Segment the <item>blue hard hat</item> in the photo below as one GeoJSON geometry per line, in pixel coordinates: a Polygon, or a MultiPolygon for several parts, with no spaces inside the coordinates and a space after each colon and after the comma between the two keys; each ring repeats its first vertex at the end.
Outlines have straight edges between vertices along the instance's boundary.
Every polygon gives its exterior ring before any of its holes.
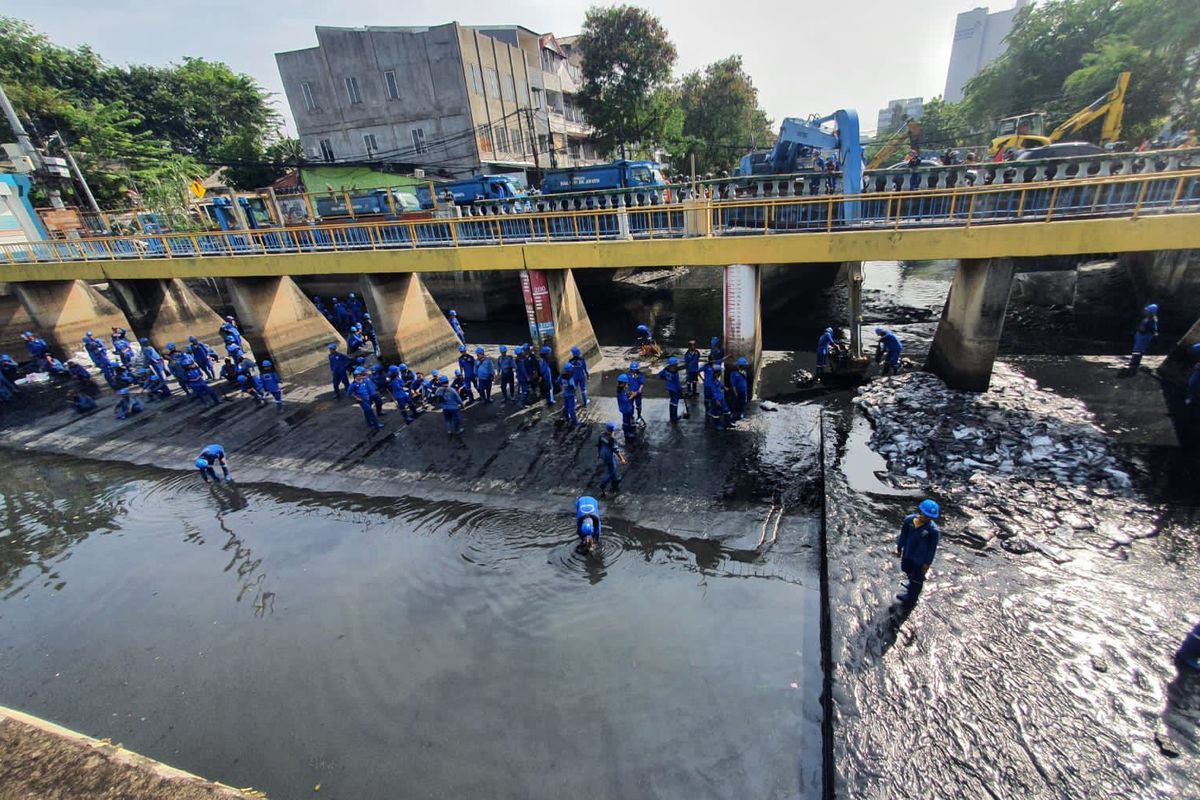
{"type": "Polygon", "coordinates": [[[354,370],[354,376],[361,376],[366,374],[366,369],[363,367],[356,367],[354,370]]]}
{"type": "Polygon", "coordinates": [[[1157,304],[1151,303],[1146,306],[1145,309],[1146,313],[1155,314],[1158,312],[1159,308],[1157,304]]]}
{"type": "Polygon", "coordinates": [[[149,344],[148,338],[144,337],[138,339],[140,345],[146,346],[150,345],[149,344]]]}
{"type": "Polygon", "coordinates": [[[675,366],[680,362],[676,356],[670,356],[667,361],[668,366],[675,366]]]}
{"type": "Polygon", "coordinates": [[[744,357],[739,357],[736,362],[736,366],[742,367],[744,366],[748,366],[748,360],[744,357]]]}
{"type": "Polygon", "coordinates": [[[350,292],[348,296],[350,298],[355,298],[355,294],[354,292],[350,292]]]}
{"type": "Polygon", "coordinates": [[[197,339],[198,338],[193,335],[194,336],[189,336],[189,342],[190,342],[194,343],[198,341],[197,339]]]}
{"type": "Polygon", "coordinates": [[[89,330],[89,331],[86,332],[86,337],[90,337],[93,336],[93,332],[89,330]]]}
{"type": "Polygon", "coordinates": [[[629,367],[630,371],[639,371],[640,369],[639,363],[635,361],[631,362],[629,367]]]}
{"type": "Polygon", "coordinates": [[[180,363],[185,366],[191,366],[195,364],[195,359],[189,355],[185,355],[180,359],[180,363]]]}
{"type": "Polygon", "coordinates": [[[499,346],[499,352],[502,353],[506,353],[508,349],[507,346],[503,344],[499,346]]]}
{"type": "Polygon", "coordinates": [[[710,340],[710,345],[715,345],[719,343],[719,337],[715,336],[713,336],[710,340]]]}
{"type": "Polygon", "coordinates": [[[332,350],[336,350],[338,346],[337,343],[332,342],[327,345],[328,349],[332,350]]]}
{"type": "Polygon", "coordinates": [[[235,343],[235,337],[231,335],[227,335],[225,338],[225,342],[228,343],[235,343]]]}
{"type": "Polygon", "coordinates": [[[616,423],[612,421],[608,421],[606,424],[606,429],[609,431],[616,431],[616,423]]]}
{"type": "Polygon", "coordinates": [[[230,322],[234,321],[234,317],[231,315],[226,315],[225,318],[226,321],[230,322]]]}
{"type": "Polygon", "coordinates": [[[397,365],[393,365],[388,368],[387,373],[390,375],[395,375],[400,373],[400,367],[396,366],[397,365]]]}
{"type": "Polygon", "coordinates": [[[581,532],[585,535],[592,535],[594,532],[594,526],[593,521],[589,518],[585,518],[581,524],[581,532]]]}
{"type": "Polygon", "coordinates": [[[166,346],[167,351],[168,350],[175,350],[176,348],[175,344],[172,342],[168,342],[166,346]]]}
{"type": "Polygon", "coordinates": [[[438,381],[442,384],[448,384],[449,380],[448,376],[442,375],[438,381]]]}
{"type": "Polygon", "coordinates": [[[436,377],[440,375],[439,371],[435,369],[431,371],[431,376],[436,377]]]}
{"type": "Polygon", "coordinates": [[[202,469],[209,467],[208,461],[202,457],[199,457],[195,462],[195,467],[202,469]]]}
{"type": "Polygon", "coordinates": [[[452,310],[449,311],[449,315],[452,316],[457,316],[456,311],[452,309],[452,310]]]}
{"type": "Polygon", "coordinates": [[[122,388],[118,390],[118,394],[123,396],[129,394],[129,392],[128,388],[122,388]]]}
{"type": "Polygon", "coordinates": [[[644,332],[649,333],[649,327],[643,324],[641,324],[637,326],[637,330],[640,331],[644,332]]]}
{"type": "Polygon", "coordinates": [[[408,369],[407,365],[405,363],[401,363],[398,367],[399,371],[404,371],[408,369]]]}
{"type": "Polygon", "coordinates": [[[547,355],[551,353],[551,348],[548,346],[542,346],[540,350],[540,355],[547,355]]]}
{"type": "Polygon", "coordinates": [[[263,367],[271,367],[273,363],[269,360],[265,360],[261,363],[263,367]]]}
{"type": "Polygon", "coordinates": [[[461,376],[461,374],[462,374],[460,369],[455,369],[453,374],[457,377],[461,376]]]}
{"type": "Polygon", "coordinates": [[[485,350],[482,346],[477,346],[475,350],[476,355],[480,355],[484,354],[485,350]]]}
{"type": "Polygon", "coordinates": [[[723,371],[724,365],[722,362],[718,361],[713,366],[713,370],[717,372],[723,371]]]}
{"type": "Polygon", "coordinates": [[[886,334],[886,330],[882,327],[875,327],[874,331],[876,335],[881,337],[886,334]]]}
{"type": "Polygon", "coordinates": [[[370,314],[366,312],[365,311],[363,315],[364,319],[370,319],[370,314]]]}
{"type": "Polygon", "coordinates": [[[466,352],[467,348],[465,344],[460,344],[459,348],[459,352],[466,352]]]}
{"type": "Polygon", "coordinates": [[[1192,345],[1191,348],[1192,352],[1200,354],[1200,342],[1199,342],[1192,345]]]}
{"type": "Polygon", "coordinates": [[[834,331],[832,327],[827,327],[824,332],[831,335],[835,332],[834,331]]]}
{"type": "Polygon", "coordinates": [[[33,333],[30,331],[26,331],[22,333],[22,337],[32,337],[33,333]]]}
{"type": "Polygon", "coordinates": [[[627,383],[629,380],[628,374],[622,373],[617,377],[618,383],[627,383]]]}
{"type": "Polygon", "coordinates": [[[924,499],[919,505],[918,510],[920,514],[930,519],[937,519],[940,515],[940,508],[938,503],[931,499],[924,499]]]}
{"type": "Polygon", "coordinates": [[[238,376],[238,382],[241,383],[246,383],[247,381],[247,376],[245,375],[242,375],[238,376]]]}
{"type": "Polygon", "coordinates": [[[576,346],[571,348],[571,352],[573,356],[581,356],[581,349],[576,346]]]}

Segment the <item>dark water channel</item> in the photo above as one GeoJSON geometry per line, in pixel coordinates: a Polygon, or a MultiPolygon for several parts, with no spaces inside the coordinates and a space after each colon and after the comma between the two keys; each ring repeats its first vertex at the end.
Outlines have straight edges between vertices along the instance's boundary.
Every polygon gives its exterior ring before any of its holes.
{"type": "Polygon", "coordinates": [[[47,457],[32,457],[0,477],[0,701],[233,785],[252,785],[275,797],[699,798],[820,796],[820,734],[817,570],[811,544],[780,539],[770,551],[730,551],[715,542],[682,539],[611,517],[602,560],[584,560],[573,552],[573,518],[530,502],[525,510],[448,502],[372,502],[254,486],[211,489],[194,479],[47,457]]]}

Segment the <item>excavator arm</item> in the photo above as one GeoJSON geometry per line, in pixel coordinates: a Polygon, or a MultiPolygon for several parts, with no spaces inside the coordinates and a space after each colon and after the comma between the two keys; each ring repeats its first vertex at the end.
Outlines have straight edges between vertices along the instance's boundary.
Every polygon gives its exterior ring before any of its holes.
{"type": "Polygon", "coordinates": [[[1124,107],[1124,101],[1131,73],[1123,71],[1118,78],[1116,85],[1111,90],[1088,106],[1070,117],[1049,134],[1049,142],[1056,142],[1079,131],[1098,118],[1105,117],[1099,144],[1107,144],[1120,138],[1124,107]]]}
{"type": "Polygon", "coordinates": [[[909,119],[905,126],[894,132],[866,167],[867,170],[873,170],[879,167],[889,160],[898,149],[907,141],[910,149],[915,150],[920,150],[921,125],[918,121],[909,119]]]}

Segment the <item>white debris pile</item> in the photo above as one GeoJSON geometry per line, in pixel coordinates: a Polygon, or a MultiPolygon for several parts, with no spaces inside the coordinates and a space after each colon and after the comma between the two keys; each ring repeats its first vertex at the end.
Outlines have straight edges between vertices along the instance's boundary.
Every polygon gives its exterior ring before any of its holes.
{"type": "Polygon", "coordinates": [[[1046,481],[1085,487],[1104,487],[1121,493],[1133,487],[1122,461],[1111,452],[1107,440],[1082,402],[1041,389],[1036,382],[997,363],[988,393],[974,394],[950,390],[933,374],[917,372],[874,382],[860,388],[856,402],[873,423],[872,447],[887,458],[891,471],[932,484],[959,482],[989,476],[1009,480],[1046,481]]]}

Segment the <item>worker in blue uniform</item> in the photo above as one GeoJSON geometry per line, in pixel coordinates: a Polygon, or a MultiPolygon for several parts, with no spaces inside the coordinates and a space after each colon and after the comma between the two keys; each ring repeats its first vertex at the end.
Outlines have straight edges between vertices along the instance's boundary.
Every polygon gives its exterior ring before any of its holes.
{"type": "Polygon", "coordinates": [[[572,429],[579,425],[576,410],[576,402],[577,390],[573,378],[573,372],[569,364],[564,366],[558,381],[558,386],[563,402],[563,417],[572,429]]]}
{"type": "Polygon", "coordinates": [[[639,422],[643,422],[642,411],[643,391],[645,383],[645,378],[641,372],[639,362],[634,361],[629,364],[629,391],[634,403],[636,418],[639,422]]]}
{"type": "Polygon", "coordinates": [[[208,380],[214,380],[216,376],[214,371],[213,364],[217,359],[216,353],[207,344],[202,342],[195,336],[189,336],[189,345],[188,349],[197,365],[205,375],[208,380]]]}
{"type": "Polygon", "coordinates": [[[350,312],[347,304],[335,296],[332,301],[334,320],[335,327],[341,332],[346,332],[352,323],[350,312]]]}
{"type": "Polygon", "coordinates": [[[265,406],[266,401],[262,389],[262,385],[258,376],[253,374],[242,374],[237,377],[237,383],[240,391],[254,400],[259,407],[265,406]]]}
{"type": "Polygon", "coordinates": [[[366,368],[361,367],[355,367],[353,379],[347,390],[347,395],[359,405],[363,413],[367,425],[376,430],[384,427],[373,411],[374,399],[377,395],[377,391],[373,382],[368,380],[366,368]]]}
{"type": "Polygon", "coordinates": [[[618,469],[618,463],[625,464],[626,460],[615,434],[616,424],[609,420],[605,426],[605,430],[600,434],[597,444],[597,451],[598,459],[605,468],[605,475],[599,486],[600,496],[605,496],[607,487],[611,486],[614,493],[619,490],[622,477],[618,469]]]}
{"type": "Polygon", "coordinates": [[[86,351],[95,366],[103,371],[106,364],[111,366],[111,362],[108,356],[107,349],[101,340],[94,336],[92,331],[87,331],[82,341],[86,351]]]}
{"type": "Polygon", "coordinates": [[[185,376],[191,394],[194,398],[202,400],[206,405],[211,401],[213,406],[219,405],[221,399],[207,383],[203,370],[195,360],[188,355],[181,361],[186,371],[185,376]]]}
{"type": "Polygon", "coordinates": [[[1178,666],[1200,673],[1200,623],[1196,624],[1185,639],[1175,654],[1175,661],[1178,666]]]}
{"type": "Polygon", "coordinates": [[[669,399],[669,421],[676,424],[679,420],[679,403],[682,392],[682,385],[680,376],[681,366],[677,356],[670,356],[664,369],[657,373],[658,377],[664,379],[669,399]]]}
{"type": "Polygon", "coordinates": [[[581,349],[574,345],[571,349],[571,357],[568,362],[573,382],[578,392],[584,407],[588,406],[590,401],[588,396],[587,385],[590,374],[586,359],[582,355],[581,349]]]}
{"type": "Polygon", "coordinates": [[[164,366],[164,360],[161,354],[152,346],[147,338],[143,337],[138,340],[141,347],[141,353],[145,363],[146,368],[151,370],[160,378],[165,382],[166,378],[164,366]]]}
{"type": "Polygon", "coordinates": [[[724,382],[724,365],[719,361],[712,364],[712,368],[707,377],[708,389],[710,400],[710,410],[709,415],[717,431],[723,431],[730,423],[730,411],[726,396],[726,390],[724,382]]]}
{"type": "Polygon", "coordinates": [[[725,355],[724,351],[721,346],[719,337],[713,336],[710,340],[710,347],[709,358],[710,362],[723,362],[725,355]]]}
{"type": "Polygon", "coordinates": [[[370,343],[375,357],[379,357],[380,351],[377,332],[370,314],[364,311],[361,319],[359,323],[360,330],[365,339],[370,343]]]}
{"type": "Polygon", "coordinates": [[[1144,307],[1143,317],[1139,322],[1135,332],[1133,349],[1128,366],[1128,371],[1131,375],[1136,372],[1144,355],[1157,337],[1159,332],[1158,315],[1159,308],[1157,304],[1152,303],[1144,307]]]}
{"type": "Polygon", "coordinates": [[[635,405],[629,389],[629,376],[623,373],[618,376],[616,394],[618,409],[622,416],[622,430],[627,444],[637,440],[637,429],[635,421],[635,405]]]}
{"type": "Polygon", "coordinates": [[[220,335],[224,338],[232,337],[239,346],[243,346],[243,337],[239,327],[235,319],[232,315],[226,315],[224,319],[224,323],[219,329],[220,335]]]}
{"type": "Polygon", "coordinates": [[[341,395],[340,389],[344,386],[348,392],[350,381],[348,375],[348,370],[352,362],[348,356],[338,351],[338,345],[332,342],[327,345],[329,352],[328,359],[334,393],[336,398],[340,399],[341,395]]]}
{"type": "Polygon", "coordinates": [[[228,481],[231,477],[229,472],[226,453],[222,445],[218,444],[209,444],[202,449],[195,463],[206,483],[211,479],[215,482],[220,482],[220,478],[216,475],[215,466],[220,466],[223,478],[228,481]]]}
{"type": "Polygon", "coordinates": [[[537,372],[541,383],[542,391],[547,406],[555,406],[555,378],[551,362],[551,348],[543,345],[540,350],[537,365],[537,372]]]}
{"type": "Polygon", "coordinates": [[[712,391],[714,371],[716,363],[710,359],[702,367],[699,374],[702,386],[702,390],[706,419],[711,417],[712,413],[712,391]]]}
{"type": "Polygon", "coordinates": [[[450,325],[462,344],[466,344],[465,334],[458,318],[456,310],[451,309],[448,313],[448,317],[450,325]]]}
{"type": "Polygon", "coordinates": [[[141,403],[137,398],[130,395],[129,388],[124,387],[118,390],[118,401],[115,407],[115,418],[118,420],[124,420],[133,415],[142,412],[143,408],[141,403]]]}
{"type": "Polygon", "coordinates": [[[828,326],[824,331],[819,338],[816,350],[816,374],[819,380],[826,373],[828,366],[830,351],[834,343],[834,332],[832,328],[828,326]]]}
{"type": "Polygon", "coordinates": [[[749,387],[748,360],[744,357],[739,357],[729,379],[730,389],[728,394],[731,422],[735,423],[744,418],[749,399],[749,387]]]}
{"type": "Polygon", "coordinates": [[[507,345],[500,345],[499,350],[498,368],[502,398],[502,403],[506,403],[516,400],[515,380],[517,367],[515,358],[508,353],[507,345]]]}
{"type": "Polygon", "coordinates": [[[879,339],[876,354],[876,363],[883,363],[881,372],[883,376],[895,375],[899,372],[901,354],[903,350],[903,346],[896,334],[882,327],[875,327],[875,333],[879,339]]]}
{"type": "Polygon", "coordinates": [[[936,553],[940,538],[940,531],[935,521],[940,517],[940,508],[937,502],[927,498],[919,504],[917,513],[905,517],[896,541],[896,556],[901,559],[900,566],[908,581],[907,589],[897,596],[897,600],[910,607],[916,603],[936,553]]]}
{"type": "Polygon", "coordinates": [[[357,297],[355,293],[351,292],[348,296],[347,302],[347,306],[352,324],[360,324],[365,310],[361,299],[357,297]]]}
{"type": "Polygon", "coordinates": [[[1196,343],[1191,345],[1190,351],[1195,359],[1197,359],[1189,376],[1186,387],[1185,404],[1189,406],[1200,405],[1200,343],[1196,343]]]}
{"type": "Polygon", "coordinates": [[[687,396],[694,398],[697,394],[698,383],[701,367],[701,353],[696,346],[696,340],[690,340],[688,349],[684,352],[684,363],[686,371],[686,382],[687,396]]]}
{"type": "Polygon", "coordinates": [[[91,374],[86,368],[72,360],[68,360],[64,365],[69,376],[74,378],[81,382],[94,385],[91,374]]]}
{"type": "Polygon", "coordinates": [[[124,341],[128,344],[128,334],[127,330],[121,327],[113,326],[111,329],[111,335],[110,337],[114,351],[120,348],[117,342],[124,341]]]}
{"type": "Polygon", "coordinates": [[[652,350],[654,344],[652,333],[648,325],[640,324],[636,328],[636,333],[635,346],[639,355],[648,353],[651,348],[652,350]]]}
{"type": "Polygon", "coordinates": [[[366,339],[361,335],[358,324],[352,324],[347,335],[347,353],[354,356],[366,347],[366,339]]]}
{"type": "Polygon", "coordinates": [[[10,381],[14,381],[20,377],[20,365],[8,354],[0,354],[0,375],[10,381]]]}
{"type": "Polygon", "coordinates": [[[87,394],[82,392],[71,393],[69,398],[72,408],[82,415],[97,410],[97,404],[94,398],[87,394]]]}
{"type": "Polygon", "coordinates": [[[134,355],[131,344],[125,338],[118,338],[114,344],[114,349],[122,366],[128,369],[132,366],[134,355]]]}
{"type": "Polygon", "coordinates": [[[469,353],[466,344],[460,344],[458,362],[462,374],[463,384],[463,389],[462,393],[466,402],[472,402],[474,398],[475,370],[475,357],[469,353]]]}
{"type": "Polygon", "coordinates": [[[225,349],[228,356],[233,360],[235,364],[240,364],[245,357],[244,349],[235,337],[231,335],[226,337],[225,342],[225,349]]]}
{"type": "Polygon", "coordinates": [[[44,361],[49,353],[49,347],[45,340],[39,337],[35,337],[32,332],[27,331],[22,334],[22,338],[33,362],[38,363],[44,361]]]}
{"type": "Polygon", "coordinates": [[[520,402],[523,407],[529,404],[531,384],[531,377],[535,366],[533,360],[530,356],[527,345],[522,345],[517,351],[515,362],[516,378],[519,391],[520,402]]]}
{"type": "Polygon", "coordinates": [[[496,371],[496,363],[486,352],[482,346],[476,346],[475,351],[475,375],[476,387],[479,393],[481,401],[488,404],[492,404],[492,388],[496,371]]]}
{"type": "Polygon", "coordinates": [[[579,540],[576,548],[581,554],[595,552],[599,546],[602,528],[598,501],[590,496],[582,496],[577,499],[575,507],[576,513],[576,532],[579,540]]]}
{"type": "Polygon", "coordinates": [[[459,392],[451,386],[447,376],[441,376],[439,386],[434,393],[434,398],[440,405],[448,435],[464,433],[464,429],[462,424],[461,411],[464,401],[459,392]]]}
{"type": "Polygon", "coordinates": [[[269,360],[264,359],[261,366],[260,375],[260,379],[263,391],[274,398],[277,409],[282,410],[283,406],[280,377],[273,363],[269,360]]]}
{"type": "Polygon", "coordinates": [[[394,365],[388,368],[388,386],[392,397],[401,412],[406,423],[411,423],[415,418],[418,412],[416,405],[407,386],[401,368],[394,365]]]}

